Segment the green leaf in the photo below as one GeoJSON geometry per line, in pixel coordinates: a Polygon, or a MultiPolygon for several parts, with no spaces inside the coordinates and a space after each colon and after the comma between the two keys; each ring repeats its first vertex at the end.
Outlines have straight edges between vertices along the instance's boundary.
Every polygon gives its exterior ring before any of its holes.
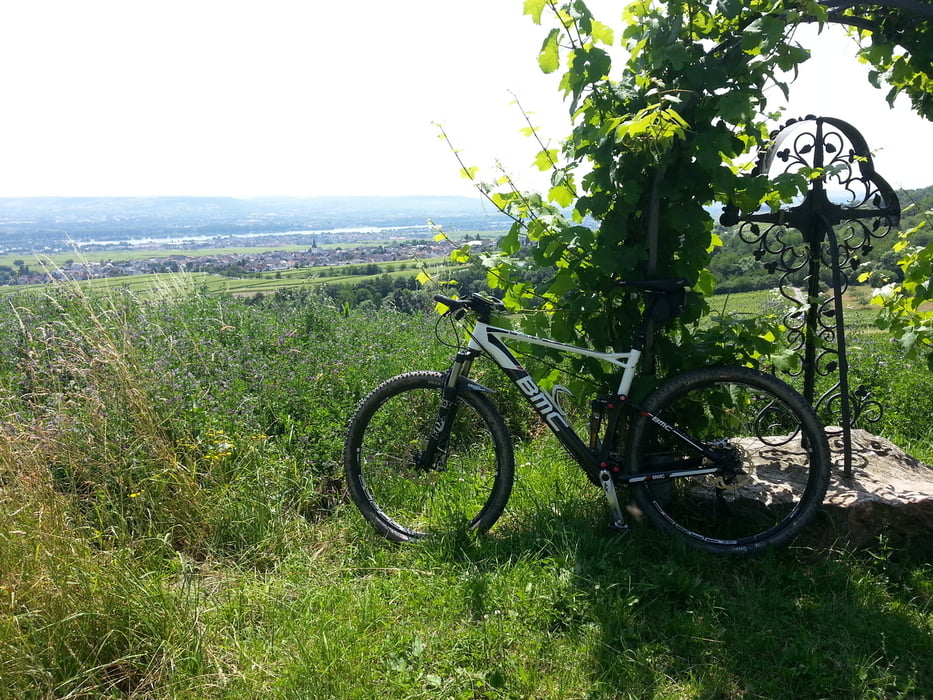
{"type": "Polygon", "coordinates": [[[732,124],[742,124],[752,119],[754,115],[754,110],[751,104],[748,93],[740,91],[735,91],[724,94],[718,99],[718,108],[721,118],[726,122],[732,124]]]}
{"type": "Polygon", "coordinates": [[[539,66],[544,73],[549,74],[555,71],[559,68],[559,51],[558,40],[560,32],[555,28],[550,31],[542,46],[538,59],[539,66]]]}
{"type": "Polygon", "coordinates": [[[558,157],[558,151],[555,149],[546,149],[539,152],[535,159],[534,164],[540,171],[547,171],[553,167],[558,157]]]}
{"type": "Polygon", "coordinates": [[[788,349],[783,350],[783,351],[770,355],[769,359],[776,369],[786,372],[798,372],[802,364],[802,360],[794,350],[788,349]]]}
{"type": "Polygon", "coordinates": [[[469,246],[467,245],[450,252],[450,258],[453,262],[460,263],[466,263],[470,261],[471,250],[469,246]]]}
{"type": "Polygon", "coordinates": [[[590,35],[594,41],[609,45],[614,44],[614,33],[611,28],[596,20],[593,20],[591,24],[590,35]]]}
{"type": "Polygon", "coordinates": [[[904,350],[910,352],[918,342],[918,333],[912,329],[906,331],[898,340],[899,343],[904,350]]]}
{"type": "Polygon", "coordinates": [[[560,298],[577,287],[577,282],[574,275],[564,269],[559,271],[548,288],[548,292],[556,298],[560,298]]]}
{"type": "Polygon", "coordinates": [[[513,226],[507,234],[498,241],[499,248],[508,255],[512,255],[519,250],[518,229],[513,226]]]}
{"type": "Polygon", "coordinates": [[[548,195],[549,199],[563,208],[570,206],[573,202],[575,198],[573,191],[563,183],[561,183],[551,188],[548,195]]]}
{"type": "Polygon", "coordinates": [[[700,270],[698,281],[694,289],[704,296],[712,296],[715,290],[716,282],[715,276],[707,269],[700,270]]]}
{"type": "Polygon", "coordinates": [[[531,16],[533,22],[539,26],[541,23],[541,16],[547,3],[546,0],[525,0],[523,14],[531,16]]]}

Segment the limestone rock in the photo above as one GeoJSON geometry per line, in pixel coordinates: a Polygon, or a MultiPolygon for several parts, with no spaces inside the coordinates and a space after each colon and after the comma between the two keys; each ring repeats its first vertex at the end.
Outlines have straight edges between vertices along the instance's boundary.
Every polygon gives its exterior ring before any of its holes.
{"type": "MultiPolygon", "coordinates": [[[[912,550],[933,555],[933,468],[913,458],[889,441],[862,430],[852,430],[852,478],[846,479],[843,474],[842,439],[840,434],[830,434],[830,443],[833,453],[834,467],[823,510],[831,523],[833,532],[824,532],[824,537],[834,536],[855,546],[875,545],[883,538],[892,548],[908,547],[912,550]]],[[[817,519],[826,526],[827,517],[817,519]]]]}

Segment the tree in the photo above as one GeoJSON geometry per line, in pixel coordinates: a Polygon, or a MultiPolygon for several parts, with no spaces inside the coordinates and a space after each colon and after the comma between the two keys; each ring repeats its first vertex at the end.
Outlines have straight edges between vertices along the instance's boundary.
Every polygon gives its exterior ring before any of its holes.
{"type": "MultiPolygon", "coordinates": [[[[753,362],[763,349],[762,330],[753,322],[738,345],[698,330],[695,323],[707,310],[703,297],[713,292],[715,282],[706,268],[717,241],[706,205],[729,198],[746,211],[756,210],[763,200],[778,203],[804,188],[799,176],[787,176],[776,182],[743,176],[741,160],[768,138],[764,88],[773,84],[786,91],[783,77],[808,58],[808,52],[790,39],[794,24],[827,11],[815,2],[795,2],[776,14],[773,0],[732,1],[715,3],[681,0],[635,2],[626,8],[620,42],[625,54],[621,69],[615,70],[607,46],[615,42],[615,31],[593,17],[583,1],[526,0],[525,11],[539,25],[548,16],[554,23],[543,43],[538,62],[546,73],[562,72],[560,86],[573,116],[573,130],[561,150],[543,147],[537,158],[538,168],[551,171],[551,188],[545,197],[517,192],[506,175],[494,186],[482,185],[492,201],[515,220],[508,234],[500,243],[501,254],[482,257],[492,287],[501,288],[505,303],[515,311],[532,301],[547,313],[526,317],[525,326],[571,343],[586,337],[597,347],[628,347],[639,315],[637,299],[613,286],[616,278],[684,277],[694,289],[686,314],[657,342],[678,344],[679,352],[660,352],[671,370],[685,363],[714,360],[753,362]],[[548,282],[531,287],[514,258],[524,238],[530,242],[534,264],[554,270],[548,282]]],[[[455,254],[465,259],[469,252],[463,248],[455,254]]]]}
{"type": "MultiPolygon", "coordinates": [[[[704,298],[715,290],[715,281],[706,266],[718,242],[706,205],[729,199],[745,212],[787,201],[807,187],[806,174],[781,175],[773,181],[747,175],[744,166],[753,150],[764,147],[770,136],[764,89],[772,85],[787,93],[787,81],[810,54],[793,40],[793,28],[803,22],[845,21],[863,33],[877,25],[884,34],[876,44],[923,41],[884,6],[803,0],[638,0],[625,8],[619,42],[624,56],[617,68],[608,48],[616,42],[616,32],[595,18],[582,0],[525,0],[524,10],[536,24],[551,23],[537,60],[544,73],[560,73],[560,86],[573,118],[573,129],[560,150],[542,145],[535,164],[552,175],[547,195],[521,193],[504,173],[495,183],[478,185],[514,222],[496,253],[479,256],[491,287],[499,289],[508,308],[517,311],[532,305],[549,313],[524,316],[526,331],[545,332],[568,343],[586,338],[596,346],[627,348],[639,314],[637,300],[612,284],[617,278],[684,277],[693,288],[685,315],[657,337],[658,353],[668,370],[708,361],[753,363],[770,350],[771,333],[758,320],[701,330],[696,322],[709,310],[704,298]],[[553,271],[544,284],[530,284],[517,254],[526,240],[535,265],[553,271]]],[[[891,53],[892,75],[875,75],[908,86],[901,56],[891,53]]],[[[452,254],[458,262],[472,258],[465,246],[452,254]]],[[[886,54],[864,49],[882,67],[886,54]]],[[[477,170],[464,166],[465,175],[475,179],[477,170]]],[[[539,137],[530,122],[527,134],[539,137]]]]}
{"type": "MultiPolygon", "coordinates": [[[[887,98],[891,103],[901,92],[909,97],[916,111],[926,119],[933,120],[933,34],[929,30],[929,23],[933,18],[933,5],[915,0],[876,0],[869,2],[854,0],[821,0],[830,10],[828,19],[857,29],[863,41],[860,57],[875,68],[868,77],[878,87],[883,80],[891,87],[887,98]]],[[[925,219],[903,234],[894,249],[904,255],[898,262],[903,278],[900,282],[885,286],[875,300],[882,308],[877,325],[890,332],[910,357],[925,353],[928,366],[933,370],[933,312],[928,307],[933,294],[933,240],[927,239],[925,245],[912,245],[925,234],[929,235],[928,224],[931,211],[927,211],[925,219]]]]}
{"type": "MultiPolygon", "coordinates": [[[[927,219],[902,234],[894,249],[903,255],[898,262],[903,279],[896,283],[890,283],[880,288],[872,301],[882,307],[876,323],[878,327],[889,332],[903,348],[907,356],[915,358],[925,354],[928,367],[933,371],[933,310],[929,307],[933,299],[933,240],[929,240],[925,246],[910,245],[929,224],[929,217],[933,216],[933,209],[926,212],[927,219]]],[[[864,281],[869,278],[864,274],[860,279],[864,281]]]]}

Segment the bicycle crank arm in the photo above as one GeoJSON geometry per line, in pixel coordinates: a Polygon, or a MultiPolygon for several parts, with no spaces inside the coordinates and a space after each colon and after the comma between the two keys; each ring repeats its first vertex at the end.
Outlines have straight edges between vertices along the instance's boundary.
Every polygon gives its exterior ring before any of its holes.
{"type": "Polygon", "coordinates": [[[624,519],[613,480],[608,470],[604,469],[599,472],[599,478],[600,484],[608,501],[610,512],[610,521],[609,528],[617,532],[625,532],[630,528],[624,519]]]}

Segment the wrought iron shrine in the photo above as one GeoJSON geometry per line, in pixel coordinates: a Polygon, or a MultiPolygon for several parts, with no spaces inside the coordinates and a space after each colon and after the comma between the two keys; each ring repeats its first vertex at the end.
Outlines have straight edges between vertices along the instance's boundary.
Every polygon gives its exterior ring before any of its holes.
{"type": "Polygon", "coordinates": [[[753,174],[774,178],[784,173],[805,175],[810,183],[804,198],[776,211],[767,210],[741,216],[734,205],[726,205],[720,222],[726,226],[738,226],[738,235],[754,249],[753,254],[769,273],[780,275],[778,286],[790,309],[784,319],[790,345],[802,360],[797,375],[803,374],[803,393],[823,417],[839,424],[828,430],[841,436],[845,477],[851,476],[852,454],[851,430],[880,420],[882,408],[865,386],[850,387],[843,300],[852,273],[857,275],[862,257],[871,251],[877,239],[885,236],[899,224],[900,206],[894,190],[875,170],[869,148],[861,134],[851,125],[839,119],[812,116],[790,121],[772,135],[770,147],[761,153],[753,174]],[[829,388],[816,395],[819,377],[829,377],[829,388]]]}

